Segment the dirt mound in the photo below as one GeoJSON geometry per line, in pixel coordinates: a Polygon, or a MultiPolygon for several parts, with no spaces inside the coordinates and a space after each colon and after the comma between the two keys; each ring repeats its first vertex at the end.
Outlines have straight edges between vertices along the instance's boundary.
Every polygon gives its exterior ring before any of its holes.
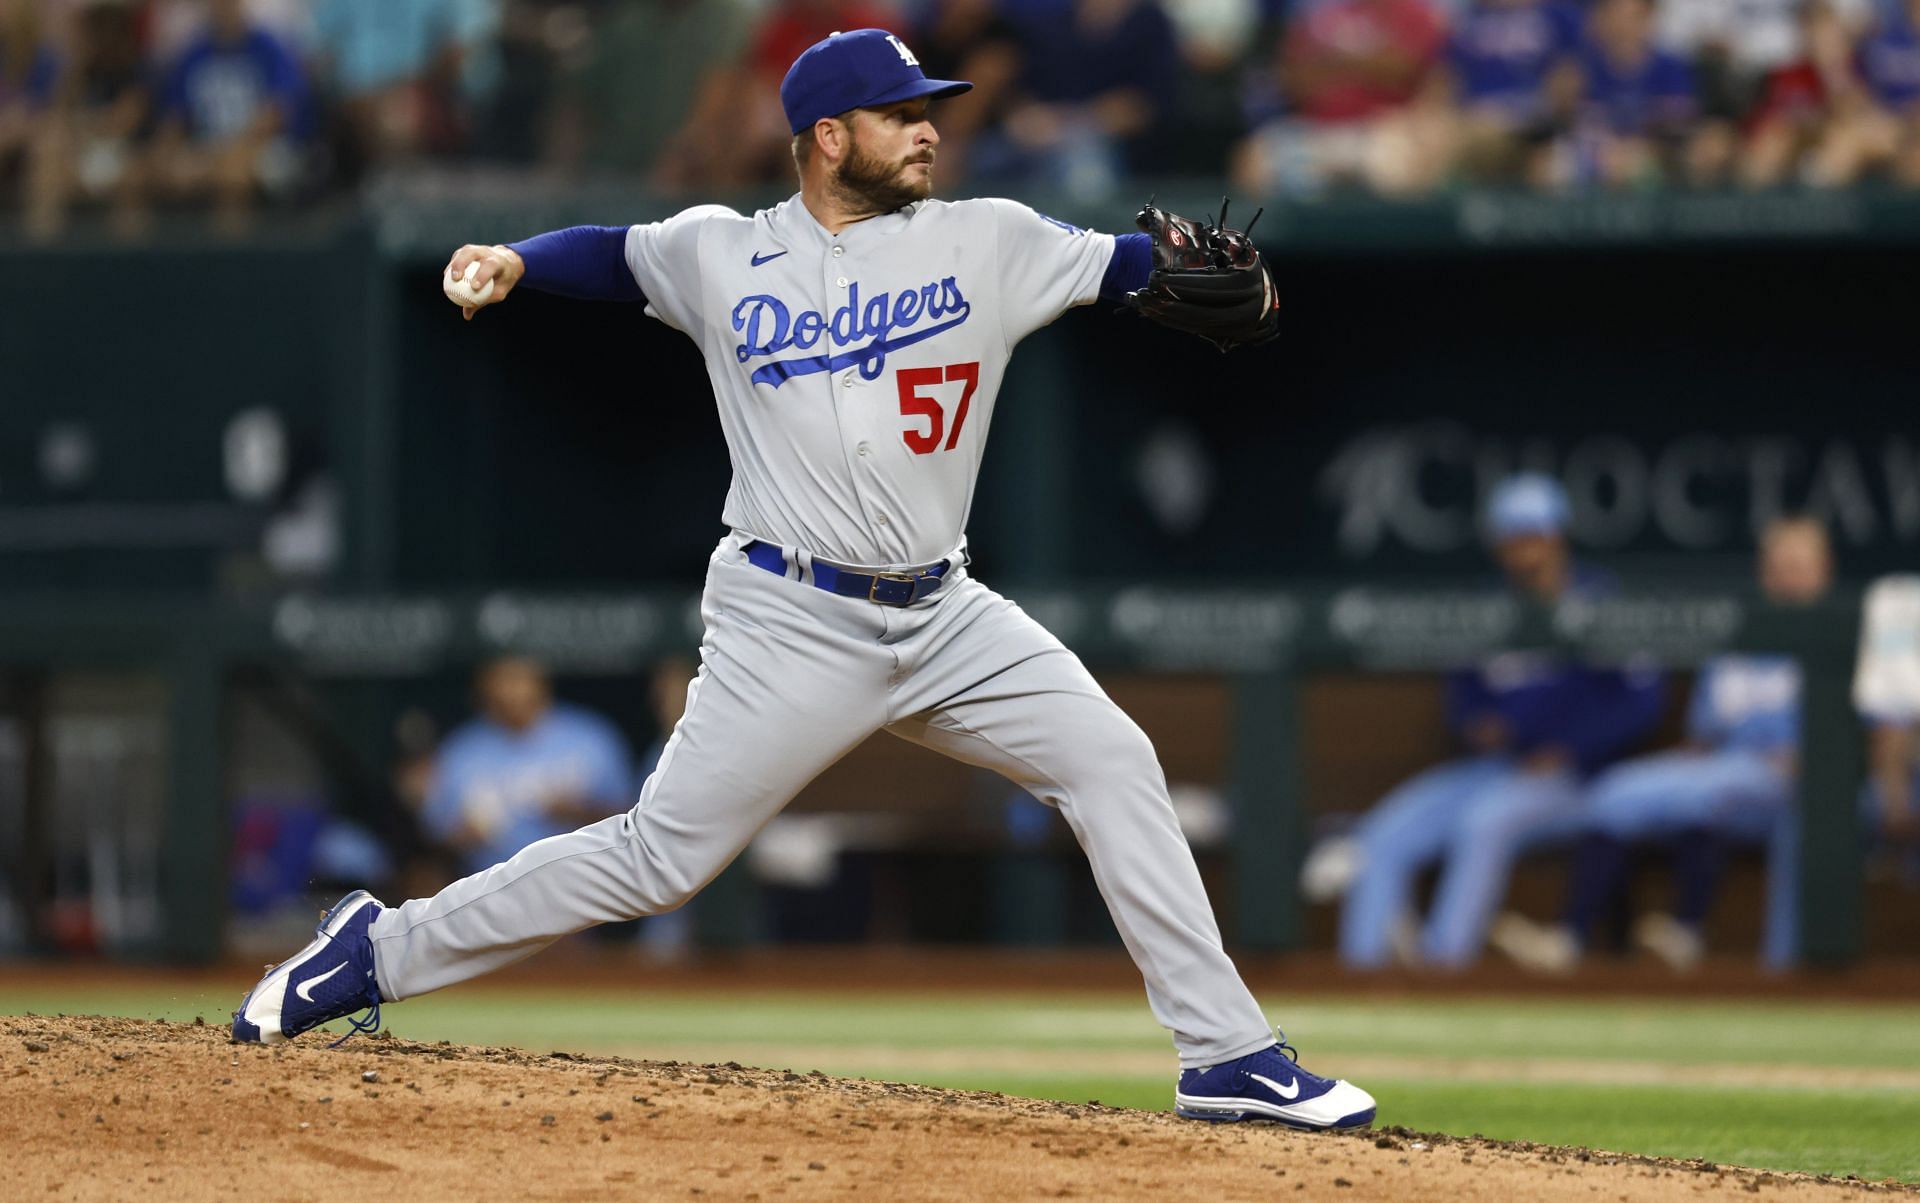
{"type": "Polygon", "coordinates": [[[1567,1197],[1639,1201],[1739,1189],[1777,1199],[1860,1199],[1871,1193],[1920,1195],[1908,1188],[1516,1144],[1427,1136],[1394,1129],[1347,1135],[1307,1135],[1264,1126],[1209,1127],[1154,1113],[767,1070],[363,1039],[333,1050],[316,1038],[272,1049],[231,1044],[223,1027],[106,1017],[0,1017],[0,1129],[9,1137],[0,1197],[19,1199],[229,1198],[368,1199],[596,1198],[790,1200],[869,1196],[885,1200],[1076,1199],[1513,1199],[1567,1197]]]}

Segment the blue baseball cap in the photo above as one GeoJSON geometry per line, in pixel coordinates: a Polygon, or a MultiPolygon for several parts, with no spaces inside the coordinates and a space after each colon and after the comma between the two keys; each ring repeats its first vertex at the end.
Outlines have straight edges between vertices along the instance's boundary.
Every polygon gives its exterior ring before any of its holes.
{"type": "Polygon", "coordinates": [[[964,93],[974,86],[970,82],[928,79],[916,58],[900,38],[884,30],[871,28],[832,34],[808,48],[793,62],[780,87],[780,97],[793,134],[798,134],[820,120],[858,108],[882,106],[921,97],[942,98],[964,93]]]}
{"type": "Polygon", "coordinates": [[[1496,542],[1524,536],[1563,533],[1570,522],[1570,504],[1566,493],[1559,483],[1549,476],[1538,473],[1525,473],[1505,479],[1492,491],[1487,504],[1486,524],[1488,535],[1496,542]]]}

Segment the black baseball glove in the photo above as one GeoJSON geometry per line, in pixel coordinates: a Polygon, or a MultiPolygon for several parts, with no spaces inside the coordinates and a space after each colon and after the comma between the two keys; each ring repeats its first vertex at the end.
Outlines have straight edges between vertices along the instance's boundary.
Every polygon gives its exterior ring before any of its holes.
{"type": "Polygon", "coordinates": [[[1149,202],[1136,217],[1137,226],[1152,238],[1153,267],[1146,287],[1127,294],[1132,309],[1164,326],[1203,337],[1224,351],[1277,337],[1279,327],[1278,298],[1268,270],[1246,232],[1224,227],[1227,205],[1224,199],[1219,224],[1210,219],[1206,224],[1165,212],[1149,202]]]}

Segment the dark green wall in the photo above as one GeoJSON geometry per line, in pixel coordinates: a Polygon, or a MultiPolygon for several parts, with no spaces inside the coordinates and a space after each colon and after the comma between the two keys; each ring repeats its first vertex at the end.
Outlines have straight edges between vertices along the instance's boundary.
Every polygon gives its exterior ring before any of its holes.
{"type": "MultiPolygon", "coordinates": [[[[971,533],[982,568],[1031,579],[1448,574],[1481,570],[1471,513],[1488,482],[1517,464],[1547,466],[1574,485],[1588,554],[1634,570],[1740,572],[1756,516],[1811,504],[1835,522],[1846,569],[1860,575],[1911,564],[1920,545],[1920,429],[1911,418],[1910,318],[1901,302],[1920,250],[1805,246],[1764,248],[1274,253],[1290,316],[1280,342],[1228,356],[1099,306],[1074,312],[1020,348],[1003,394],[971,533]],[[1190,490],[1184,524],[1157,510],[1143,481],[1151,466],[1190,490]]],[[[222,478],[221,435],[235,412],[269,405],[290,424],[296,475],[325,468],[343,480],[352,512],[343,583],[441,587],[691,582],[715,539],[729,469],[701,364],[690,343],[632,308],[526,295],[468,325],[444,303],[432,268],[375,258],[371,240],[350,228],[309,243],[272,248],[2,255],[11,283],[0,303],[0,577],[19,585],[209,589],[255,546],[266,507],[236,503],[222,478]],[[55,422],[80,423],[95,435],[98,470],[84,488],[57,490],[38,465],[42,434],[55,422]]]]}

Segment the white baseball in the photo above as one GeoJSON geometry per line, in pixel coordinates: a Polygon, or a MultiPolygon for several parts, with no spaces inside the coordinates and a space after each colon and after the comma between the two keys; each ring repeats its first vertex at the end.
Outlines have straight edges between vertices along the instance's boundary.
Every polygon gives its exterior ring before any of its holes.
{"type": "Polygon", "coordinates": [[[475,289],[472,282],[479,270],[481,264],[477,260],[468,266],[463,277],[455,277],[449,265],[443,276],[443,290],[448,299],[464,308],[476,308],[486,304],[495,291],[496,280],[489,278],[481,288],[475,289]]]}

